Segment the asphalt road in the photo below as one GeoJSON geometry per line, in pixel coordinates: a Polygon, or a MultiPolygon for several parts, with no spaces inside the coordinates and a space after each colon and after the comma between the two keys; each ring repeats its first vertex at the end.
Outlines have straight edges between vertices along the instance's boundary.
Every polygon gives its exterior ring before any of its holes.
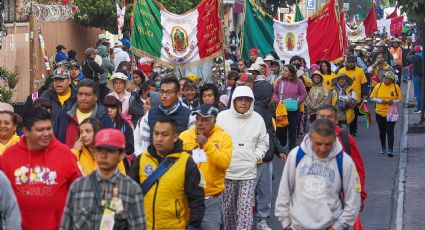
{"type": "MultiPolygon", "coordinates": [[[[391,223],[393,212],[393,204],[394,200],[393,193],[395,178],[397,172],[398,154],[396,153],[394,158],[390,158],[385,155],[378,154],[380,145],[378,133],[378,128],[374,116],[374,104],[369,102],[368,106],[372,114],[373,121],[371,127],[366,128],[365,118],[361,116],[358,120],[358,125],[359,129],[356,139],[362,154],[366,170],[366,190],[368,194],[365,204],[364,210],[361,214],[361,219],[364,229],[372,229],[376,230],[383,229],[390,229],[392,225],[391,223]]],[[[274,214],[274,206],[279,184],[281,177],[283,165],[276,157],[273,161],[274,178],[273,185],[273,192],[272,215],[268,221],[269,226],[274,230],[283,229],[274,214]]],[[[394,151],[397,152],[399,148],[399,144],[401,128],[401,119],[396,123],[395,134],[395,142],[394,151]]]]}

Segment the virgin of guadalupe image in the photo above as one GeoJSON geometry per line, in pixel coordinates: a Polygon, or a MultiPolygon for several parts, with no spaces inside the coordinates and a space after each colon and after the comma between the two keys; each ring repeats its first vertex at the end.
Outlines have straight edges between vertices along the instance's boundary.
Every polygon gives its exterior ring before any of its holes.
{"type": "Polygon", "coordinates": [[[176,51],[185,51],[187,47],[185,36],[185,34],[181,29],[177,28],[176,28],[174,33],[173,36],[173,49],[176,51]]]}
{"type": "Polygon", "coordinates": [[[294,42],[291,35],[293,34],[288,34],[286,37],[286,44],[288,51],[292,51],[294,48],[294,42]]]}

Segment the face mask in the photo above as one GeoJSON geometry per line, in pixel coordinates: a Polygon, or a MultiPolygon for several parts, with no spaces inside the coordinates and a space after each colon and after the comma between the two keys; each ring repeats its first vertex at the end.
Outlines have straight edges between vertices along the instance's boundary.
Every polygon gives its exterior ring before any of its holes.
{"type": "Polygon", "coordinates": [[[159,88],[160,86],[160,82],[155,82],[156,87],[159,88]]]}

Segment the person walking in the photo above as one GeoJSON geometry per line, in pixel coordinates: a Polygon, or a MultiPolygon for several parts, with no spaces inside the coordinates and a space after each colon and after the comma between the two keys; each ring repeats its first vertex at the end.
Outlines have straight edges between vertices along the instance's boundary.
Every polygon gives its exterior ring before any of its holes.
{"type": "Polygon", "coordinates": [[[127,76],[120,72],[115,72],[108,81],[107,86],[110,90],[111,92],[107,95],[109,96],[113,96],[115,97],[121,102],[122,106],[122,113],[128,114],[130,103],[130,98],[133,97],[132,101],[133,99],[134,101],[134,97],[128,90],[131,86],[131,84],[130,80],[128,80],[127,76]]]}
{"type": "Polygon", "coordinates": [[[132,166],[130,170],[129,176],[141,185],[144,196],[144,205],[149,208],[145,209],[147,225],[148,229],[165,229],[169,228],[178,229],[199,229],[201,225],[205,210],[204,199],[204,190],[201,185],[205,186],[205,182],[201,184],[201,176],[197,166],[193,159],[182,147],[182,142],[178,137],[178,126],[175,120],[167,116],[159,116],[156,121],[153,130],[153,142],[144,153],[140,155],[132,166]]]}
{"type": "Polygon", "coordinates": [[[70,186],[74,180],[81,176],[75,157],[67,146],[59,142],[53,135],[51,117],[48,112],[40,108],[36,108],[31,111],[24,120],[23,125],[24,137],[17,143],[6,150],[0,159],[0,169],[2,169],[8,178],[16,195],[18,203],[22,216],[22,228],[30,230],[33,229],[58,229],[65,204],[67,193],[70,186]]]}
{"type": "Polygon", "coordinates": [[[416,109],[413,113],[421,113],[421,107],[423,91],[422,86],[422,61],[424,57],[422,57],[422,50],[420,46],[416,45],[413,49],[407,56],[407,60],[411,63],[412,63],[412,77],[414,89],[414,94],[416,101],[416,109]]]}
{"type": "Polygon", "coordinates": [[[336,76],[336,74],[332,72],[330,62],[327,60],[321,60],[320,63],[319,68],[320,66],[320,71],[322,74],[323,80],[323,84],[329,92],[332,88],[332,82],[333,80],[336,76]]]}
{"type": "Polygon", "coordinates": [[[99,64],[95,62],[95,59],[98,53],[98,50],[93,48],[87,48],[85,51],[85,58],[82,64],[82,70],[84,77],[85,78],[93,80],[99,83],[99,76],[105,73],[105,71],[99,64]]]}
{"type": "Polygon", "coordinates": [[[279,139],[282,146],[286,146],[288,144],[289,149],[296,147],[298,125],[300,120],[301,113],[299,107],[304,102],[307,97],[307,92],[303,81],[297,78],[297,71],[293,65],[285,65],[283,69],[283,75],[276,82],[274,86],[273,95],[273,100],[276,105],[281,101],[283,101],[285,105],[288,112],[288,117],[289,125],[285,127],[281,128],[277,128],[277,136],[279,139]]]}
{"type": "Polygon", "coordinates": [[[146,226],[143,195],[140,186],[130,178],[125,176],[118,170],[118,166],[125,157],[125,137],[119,130],[113,129],[103,129],[96,134],[95,139],[95,149],[94,156],[98,169],[92,173],[75,181],[71,186],[69,190],[60,230],[77,229],[115,229],[146,230],[146,226]]]}
{"type": "Polygon", "coordinates": [[[230,109],[219,113],[217,120],[217,125],[223,128],[232,138],[233,147],[231,163],[226,173],[225,179],[223,225],[225,230],[230,229],[251,229],[253,225],[253,214],[252,210],[254,197],[255,183],[257,168],[257,162],[261,162],[266,153],[269,148],[269,139],[264,121],[260,115],[254,111],[254,96],[251,88],[244,86],[238,86],[233,93],[230,109]]]}
{"type": "Polygon", "coordinates": [[[112,63],[110,59],[108,50],[106,46],[102,45],[99,45],[97,49],[99,54],[102,59],[102,63],[101,67],[103,68],[104,72],[104,73],[99,75],[99,90],[100,88],[99,99],[101,101],[103,101],[104,97],[108,94],[108,90],[107,85],[109,77],[110,77],[115,69],[115,67],[113,63],[112,63]]]}
{"type": "Polygon", "coordinates": [[[200,230],[215,230],[219,229],[222,222],[222,204],[226,171],[230,164],[232,156],[232,140],[229,134],[216,124],[216,118],[218,114],[218,109],[211,104],[204,104],[192,113],[196,118],[195,127],[185,131],[180,134],[180,138],[183,142],[183,149],[188,152],[192,152],[192,157],[200,170],[201,174],[205,177],[206,186],[204,190],[205,194],[205,211],[200,230]]]}
{"type": "Polygon", "coordinates": [[[282,225],[284,229],[345,229],[353,226],[358,215],[360,207],[360,191],[361,187],[353,160],[347,154],[342,151],[342,146],[336,137],[335,124],[331,121],[327,119],[318,119],[313,123],[310,133],[304,137],[304,139],[299,147],[295,148],[289,153],[283,172],[276,201],[275,214],[282,225]],[[345,196],[341,198],[341,190],[345,196]]]}
{"type": "Polygon", "coordinates": [[[312,74],[312,79],[313,85],[308,94],[308,96],[305,102],[305,105],[307,109],[311,123],[313,123],[316,118],[317,113],[317,109],[322,105],[326,104],[330,104],[331,100],[331,98],[327,89],[326,88],[323,84],[323,79],[324,81],[322,74],[318,71],[314,71],[312,74]]]}
{"type": "Polygon", "coordinates": [[[379,131],[379,135],[381,146],[379,153],[382,154],[386,154],[390,157],[394,157],[394,131],[395,125],[398,119],[397,104],[402,101],[402,92],[399,86],[395,82],[395,75],[393,71],[389,71],[384,73],[384,79],[383,83],[376,85],[370,96],[371,100],[376,103],[375,114],[376,112],[376,121],[378,125],[379,131]]]}
{"type": "Polygon", "coordinates": [[[13,106],[7,103],[1,102],[0,103],[0,156],[2,155],[5,150],[16,143],[20,140],[19,136],[16,133],[16,129],[19,123],[22,122],[22,118],[14,112],[14,110],[13,106]]]}
{"type": "Polygon", "coordinates": [[[21,221],[21,216],[17,200],[11,185],[7,177],[1,169],[0,172],[0,214],[2,221],[0,224],[0,228],[4,227],[5,229],[22,230],[21,221]]]}
{"type": "Polygon", "coordinates": [[[349,126],[353,122],[355,115],[354,107],[358,106],[357,105],[356,100],[356,92],[351,88],[352,83],[352,79],[345,74],[339,74],[333,81],[333,87],[329,93],[331,98],[331,104],[337,108],[337,112],[339,124],[342,128],[349,126]]]}

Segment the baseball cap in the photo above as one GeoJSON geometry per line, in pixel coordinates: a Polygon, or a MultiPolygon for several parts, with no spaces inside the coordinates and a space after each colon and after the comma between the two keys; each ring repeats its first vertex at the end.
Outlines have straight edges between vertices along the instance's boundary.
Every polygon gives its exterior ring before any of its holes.
{"type": "Polygon", "coordinates": [[[195,115],[199,115],[203,117],[210,117],[212,116],[217,117],[218,113],[218,109],[213,106],[214,105],[206,104],[201,104],[203,105],[199,106],[197,110],[196,110],[191,113],[191,116],[195,115]]]}
{"type": "Polygon", "coordinates": [[[98,37],[99,40],[103,39],[107,39],[107,35],[105,34],[99,34],[98,37]]]}
{"type": "Polygon", "coordinates": [[[99,131],[96,135],[95,140],[95,147],[98,148],[104,148],[113,150],[124,149],[125,149],[125,139],[124,135],[120,130],[109,128],[105,129],[103,129],[99,131]]]}
{"type": "Polygon", "coordinates": [[[260,64],[255,63],[254,62],[248,70],[249,71],[259,71],[261,68],[260,64]]]}
{"type": "Polygon", "coordinates": [[[58,45],[57,47],[56,45],[56,50],[58,50],[67,49],[62,45],[58,45]]]}
{"type": "Polygon", "coordinates": [[[394,80],[395,80],[395,75],[393,71],[388,71],[384,73],[384,77],[387,78],[394,80]]]}
{"type": "Polygon", "coordinates": [[[253,48],[249,50],[249,54],[254,54],[258,55],[259,53],[259,51],[257,49],[253,48]]]}
{"type": "Polygon", "coordinates": [[[79,70],[81,66],[77,61],[70,61],[68,67],[68,69],[70,69],[74,67],[77,67],[79,70]]]}
{"type": "Polygon", "coordinates": [[[69,70],[65,68],[60,67],[58,68],[54,71],[54,73],[52,77],[54,79],[65,79],[70,78],[70,72],[69,70]]]}

